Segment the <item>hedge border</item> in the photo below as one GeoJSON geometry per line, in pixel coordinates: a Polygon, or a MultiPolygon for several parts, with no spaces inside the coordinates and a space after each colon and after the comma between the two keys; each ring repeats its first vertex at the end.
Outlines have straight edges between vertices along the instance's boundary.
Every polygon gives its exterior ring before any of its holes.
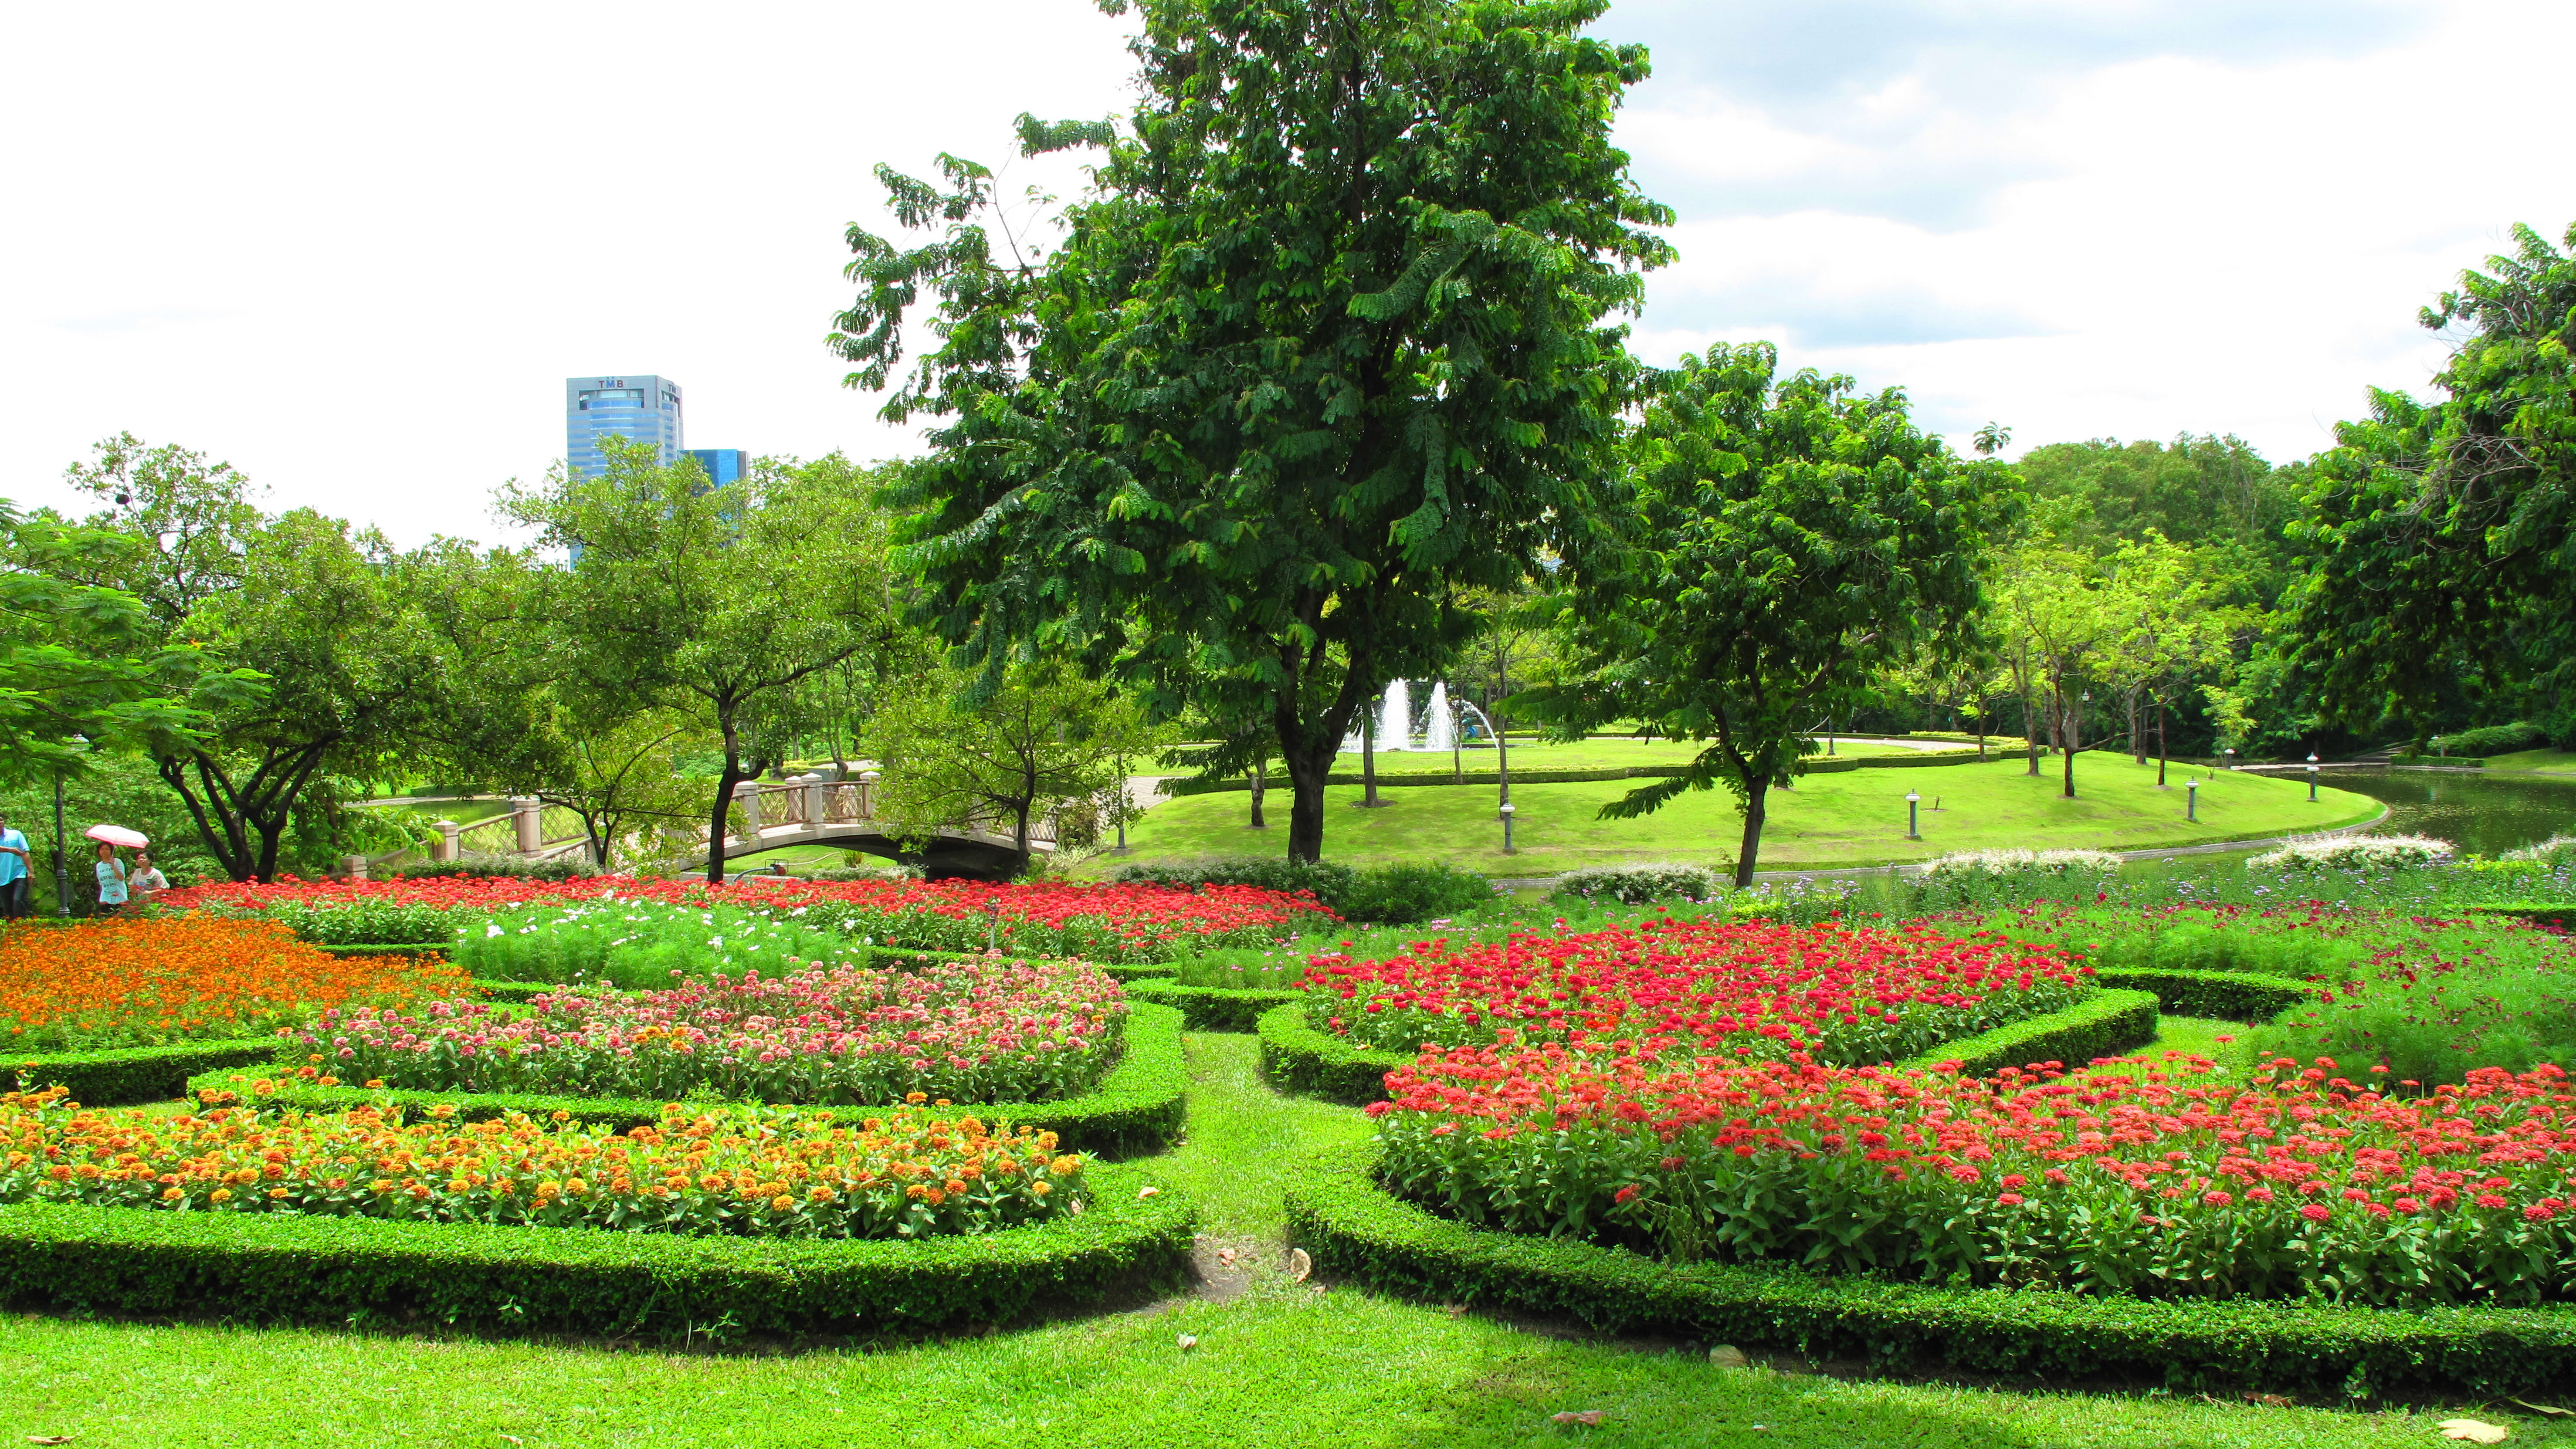
{"type": "Polygon", "coordinates": [[[2560,1387],[2576,1376],[2576,1309],[2441,1308],[2413,1310],[2328,1307],[2269,1300],[2202,1302],[2091,1298],[2053,1290],[1952,1289],[1866,1277],[1820,1277],[1789,1268],[1666,1263],[1616,1248],[1473,1229],[1396,1198],[1378,1185],[1375,1143],[1324,1153],[1292,1175],[1284,1195],[1289,1233],[1324,1273],[1409,1298],[1577,1318],[1599,1332],[1671,1332],[1707,1341],[1784,1346],[1817,1357],[1862,1357],[1878,1368],[1927,1363],[1968,1372],[2061,1376],[2145,1376],[2180,1386],[2240,1385],[2360,1398],[2404,1389],[2491,1394],[2560,1387]]]}
{"type": "MultiPolygon", "coordinates": [[[[2158,998],[2150,991],[2105,990],[2071,1007],[1949,1042],[1898,1064],[1903,1069],[1924,1070],[1942,1063],[1960,1061],[1962,1075],[1981,1075],[2005,1068],[2052,1060],[2074,1065],[2121,1054],[2151,1039],[2156,1030],[2158,998]]],[[[1303,1003],[1290,1003],[1263,1012],[1256,1023],[1263,1074],[1280,1089],[1360,1107],[1385,1098],[1384,1073],[1414,1063],[1413,1055],[1356,1048],[1344,1039],[1313,1028],[1305,1019],[1303,1003]]]]}
{"type": "Polygon", "coordinates": [[[2097,968],[2094,978],[2104,986],[2155,993],[2161,1012],[2178,1015],[2263,1023],[2316,997],[2316,987],[2294,978],[2255,973],[2149,968],[2097,968]]]}
{"type": "Polygon", "coordinates": [[[2516,918],[2549,929],[2566,932],[2576,927],[2576,904],[2514,903],[2501,903],[2486,905],[2471,905],[2465,908],[2472,915],[2484,914],[2516,918]]]}
{"type": "Polygon", "coordinates": [[[2158,998],[2152,991],[2106,989],[2071,1006],[1940,1045],[1896,1064],[1900,1070],[1924,1070],[1957,1061],[1962,1076],[1984,1076],[1999,1070],[2053,1061],[2071,1066],[2123,1054],[2153,1038],[2157,1028],[2158,998]]]}
{"type": "Polygon", "coordinates": [[[371,943],[354,944],[306,942],[331,955],[344,958],[362,958],[382,956],[409,956],[445,961],[454,947],[453,940],[433,943],[389,944],[371,943]]]}
{"type": "Polygon", "coordinates": [[[1344,1039],[1316,1029],[1306,1022],[1304,1002],[1295,1002],[1262,1012],[1256,1022],[1261,1070],[1266,1078],[1279,1089],[1347,1105],[1362,1106],[1385,1098],[1384,1074],[1415,1061],[1413,1055],[1356,1048],[1344,1039]]]}
{"type": "Polygon", "coordinates": [[[112,1106],[185,1097],[192,1077],[205,1073],[273,1061],[279,1048],[276,1037],[196,1041],[159,1046],[38,1055],[0,1061],[0,1084],[10,1083],[23,1073],[29,1086],[39,1090],[59,1084],[70,1089],[70,1098],[85,1105],[112,1106]]]}
{"type": "MultiPolygon", "coordinates": [[[[982,1118],[1056,1132],[1066,1148],[1110,1159],[1159,1151],[1175,1140],[1183,1124],[1187,1075],[1181,1039],[1182,1014],[1177,1008],[1142,1002],[1134,1006],[1125,1028],[1126,1055],[1091,1094],[1059,1101],[1039,1103],[960,1103],[956,1109],[982,1118]]],[[[623,1128],[660,1121],[663,1103],[644,1099],[310,1086],[283,1087],[266,1099],[271,1105],[315,1111],[341,1111],[385,1100],[415,1111],[452,1104],[460,1121],[485,1120],[515,1112],[544,1117],[563,1110],[576,1119],[623,1128]]],[[[852,1123],[887,1114],[886,1105],[814,1107],[813,1113],[852,1123]]],[[[205,1072],[186,1084],[190,1096],[205,1090],[231,1090],[230,1072],[205,1072]]]]}
{"type": "Polygon", "coordinates": [[[1260,1015],[1274,1008],[1303,1001],[1307,993],[1297,990],[1199,987],[1183,985],[1175,977],[1141,979],[1127,984],[1128,998],[1170,1006],[1183,1011],[1186,1029],[1233,1033],[1255,1033],[1260,1015]]]}
{"type": "Polygon", "coordinates": [[[763,1332],[858,1333],[1009,1321],[1043,1300],[1083,1304],[1178,1284],[1189,1260],[1196,1211],[1174,1188],[1139,1197],[1152,1172],[1141,1164],[1090,1168],[1091,1204],[1083,1214],[998,1233],[907,1241],[833,1241],[624,1233],[607,1230],[18,1203],[0,1208],[0,1301],[79,1312],[151,1317],[212,1314],[255,1321],[377,1325],[426,1323],[487,1333],[567,1331],[672,1339],[763,1332]]]}

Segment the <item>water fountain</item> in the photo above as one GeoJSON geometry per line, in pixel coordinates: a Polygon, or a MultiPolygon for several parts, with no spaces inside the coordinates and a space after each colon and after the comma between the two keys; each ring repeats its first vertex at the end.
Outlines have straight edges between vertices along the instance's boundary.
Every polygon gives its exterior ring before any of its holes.
{"type": "Polygon", "coordinates": [[[1453,748],[1455,725],[1447,695],[1445,681],[1435,682],[1430,698],[1424,750],[1436,752],[1448,752],[1453,748]]]}
{"type": "Polygon", "coordinates": [[[1376,747],[1381,750],[1394,751],[1411,749],[1409,683],[1400,679],[1389,683],[1376,731],[1376,747]]]}

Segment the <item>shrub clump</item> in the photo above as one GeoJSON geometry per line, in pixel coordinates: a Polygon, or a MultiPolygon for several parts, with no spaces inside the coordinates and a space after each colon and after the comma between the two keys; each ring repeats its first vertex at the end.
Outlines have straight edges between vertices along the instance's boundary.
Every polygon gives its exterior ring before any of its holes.
{"type": "Polygon", "coordinates": [[[2541,748],[2550,744],[2550,732],[2541,725],[2525,722],[2513,723],[2469,729],[2438,736],[2427,746],[2445,755],[2479,758],[2541,748]]]}
{"type": "Polygon", "coordinates": [[[1563,901],[1609,900],[1624,904],[1639,904],[1666,899],[1708,900],[1724,892],[1723,884],[1716,872],[1694,865],[1649,863],[1632,865],[1593,867],[1570,872],[1560,879],[1551,896],[1563,901]]]}
{"type": "Polygon", "coordinates": [[[399,879],[481,878],[557,882],[588,879],[600,873],[590,861],[578,855],[541,859],[504,855],[465,854],[452,861],[418,863],[397,868],[393,875],[399,879]]]}
{"type": "Polygon", "coordinates": [[[1326,862],[1301,862],[1269,857],[1230,857],[1185,864],[1132,864],[1121,868],[1113,878],[1119,882],[1197,891],[1213,887],[1247,887],[1290,894],[1307,894],[1344,920],[1357,923],[1416,924],[1472,910],[1496,898],[1488,878],[1444,863],[1404,864],[1358,868],[1326,862]]]}
{"type": "Polygon", "coordinates": [[[520,907],[466,923],[449,956],[478,980],[557,983],[606,980],[633,991],[670,986],[675,976],[788,968],[787,962],[843,955],[851,946],[840,932],[807,923],[800,907],[774,911],[729,905],[607,899],[520,907]]]}
{"type": "Polygon", "coordinates": [[[671,1099],[698,1094],[796,1104],[894,1104],[910,1101],[1031,1102],[1074,1096],[1094,1088],[1118,1056],[1127,1006],[1117,982],[1086,966],[956,963],[917,972],[817,967],[778,977],[715,975],[663,991],[628,994],[608,985],[538,995],[525,1015],[507,1015],[482,1002],[435,1003],[421,1016],[362,1007],[326,1011],[299,1038],[307,1054],[340,1080],[390,1088],[671,1099]]]}
{"type": "Polygon", "coordinates": [[[2248,859],[2246,869],[2256,872],[2279,873],[2308,870],[2369,871],[2396,871],[2449,863],[2456,851],[2451,842],[2418,835],[2385,836],[2345,835],[2298,840],[2248,859]]]}
{"type": "Polygon", "coordinates": [[[259,1080],[238,1093],[211,1091],[199,1112],[172,1116],[158,1112],[75,1110],[55,1091],[0,1094],[0,1202],[44,1201],[174,1211],[299,1214],[712,1235],[818,1238],[909,1238],[993,1232],[1083,1210],[1083,1158],[1056,1152],[1055,1134],[989,1129],[973,1116],[941,1118],[905,1111],[852,1128],[784,1109],[665,1106],[661,1123],[618,1133],[573,1122],[532,1120],[523,1115],[464,1125],[432,1115],[411,1122],[390,1105],[331,1114],[270,1113],[253,1106],[275,1083],[259,1080]]]}

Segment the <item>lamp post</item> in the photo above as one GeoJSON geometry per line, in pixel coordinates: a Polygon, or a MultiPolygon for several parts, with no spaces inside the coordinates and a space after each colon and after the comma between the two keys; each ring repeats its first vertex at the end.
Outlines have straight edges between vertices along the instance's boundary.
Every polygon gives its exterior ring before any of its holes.
{"type": "Polygon", "coordinates": [[[2235,769],[2233,758],[2236,753],[2232,747],[2227,747],[2223,752],[2225,769],[2232,773],[2235,769]]]}
{"type": "Polygon", "coordinates": [[[2307,758],[2308,790],[2308,801],[2313,804],[2317,800],[2318,774],[2318,757],[2313,751],[2307,758]]]}
{"type": "Polygon", "coordinates": [[[2186,820],[2196,822],[2196,795],[2198,784],[2196,778],[2186,781],[2187,803],[2186,820]]]}
{"type": "Polygon", "coordinates": [[[1507,841],[1510,805],[1507,745],[1484,710],[1469,701],[1451,700],[1452,708],[1462,713],[1473,713],[1487,731],[1495,740],[1497,751],[1499,798],[1504,813],[1507,841]]]}
{"type": "Polygon", "coordinates": [[[1131,853],[1126,836],[1126,815],[1133,804],[1132,795],[1132,784],[1127,775],[1127,763],[1123,753],[1117,760],[1119,783],[1118,805],[1116,813],[1117,840],[1110,854],[1125,856],[1131,853]]]}
{"type": "Polygon", "coordinates": [[[1919,832],[1919,802],[1921,797],[1918,792],[1909,790],[1906,799],[1909,816],[1907,838],[1912,841],[1921,839],[1919,832]]]}
{"type": "Polygon", "coordinates": [[[68,919],[71,914],[70,881],[66,856],[65,825],[65,795],[63,777],[58,771],[55,782],[54,803],[55,841],[54,861],[57,895],[57,916],[68,919]]]}
{"type": "Polygon", "coordinates": [[[1503,854],[1517,853],[1513,841],[1513,822],[1516,808],[1507,801],[1499,805],[1499,813],[1503,828],[1503,854]]]}

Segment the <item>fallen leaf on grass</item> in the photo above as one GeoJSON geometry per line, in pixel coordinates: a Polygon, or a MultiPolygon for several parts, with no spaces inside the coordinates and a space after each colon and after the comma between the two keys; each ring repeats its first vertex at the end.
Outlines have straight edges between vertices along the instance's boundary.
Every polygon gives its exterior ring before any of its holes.
{"type": "Polygon", "coordinates": [[[1182,1334],[1178,1336],[1177,1342],[1179,1349],[1185,1352],[1195,1348],[1198,1341],[1194,1335],[1182,1334]]]}
{"type": "Polygon", "coordinates": [[[1160,1194],[1160,1188],[1149,1185],[1140,1188],[1138,1195],[1139,1200],[1147,1199],[1160,1194]]]}
{"type": "Polygon", "coordinates": [[[1303,1248],[1292,1250],[1288,1257],[1287,1264],[1288,1274],[1293,1281],[1304,1282],[1312,1272],[1311,1256],[1303,1248]]]}
{"type": "Polygon", "coordinates": [[[1237,1256],[1236,1250],[1231,1248],[1219,1249],[1217,1256],[1221,1264],[1228,1267],[1234,1266],[1237,1256]]]}
{"type": "Polygon", "coordinates": [[[2456,1418],[2442,1421],[2437,1425],[2444,1438],[2484,1444],[2502,1443],[2510,1436],[2507,1427],[2473,1419],[2456,1418]]]}
{"type": "Polygon", "coordinates": [[[1562,1411],[1549,1416],[1553,1422],[1565,1424],[1578,1424],[1588,1426],[1597,1426],[1602,1422],[1605,1410],[1587,1410],[1585,1411],[1562,1411]]]}
{"type": "Polygon", "coordinates": [[[1708,1355],[1709,1362],[1714,1366],[1722,1368],[1744,1368],[1749,1366],[1748,1357],[1734,1345],[1719,1345],[1710,1349],[1708,1355]]]}
{"type": "Polygon", "coordinates": [[[1463,1316],[1467,1310],[1466,1305],[1459,1303],[1443,1304],[1443,1310],[1446,1315],[1454,1319],[1463,1316]]]}
{"type": "Polygon", "coordinates": [[[2267,1393],[2247,1392],[2244,1396],[2248,1401],[2262,1405],[2278,1407],[2295,1407],[2296,1400],[2288,1396],[2267,1393]]]}
{"type": "Polygon", "coordinates": [[[72,1442],[71,1436],[63,1435],[28,1435],[27,1442],[38,1445],[62,1445],[72,1442]]]}
{"type": "Polygon", "coordinates": [[[2555,1406],[2537,1404],[2516,1398],[2509,1401],[2522,1407],[2545,1415],[2556,1416],[2576,1415],[2576,1410],[2555,1406]]]}

